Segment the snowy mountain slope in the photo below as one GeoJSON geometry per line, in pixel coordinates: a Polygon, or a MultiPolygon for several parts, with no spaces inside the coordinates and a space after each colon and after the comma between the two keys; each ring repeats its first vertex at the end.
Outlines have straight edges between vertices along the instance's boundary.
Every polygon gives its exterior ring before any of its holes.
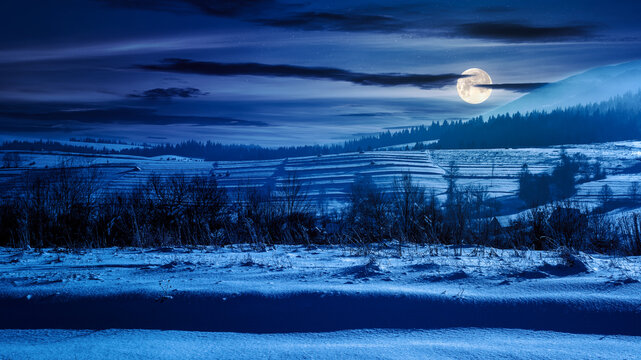
{"type": "Polygon", "coordinates": [[[641,89],[641,61],[633,61],[631,62],[595,68],[587,71],[547,85],[537,89],[509,103],[487,113],[486,116],[508,113],[514,113],[518,111],[522,113],[535,110],[544,110],[549,111],[559,107],[563,108],[580,104],[586,104],[606,100],[614,96],[641,89]]]}

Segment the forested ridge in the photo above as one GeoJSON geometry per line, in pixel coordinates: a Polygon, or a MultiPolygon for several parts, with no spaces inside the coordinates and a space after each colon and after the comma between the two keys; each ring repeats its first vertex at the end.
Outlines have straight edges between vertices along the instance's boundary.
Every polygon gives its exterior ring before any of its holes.
{"type": "Polygon", "coordinates": [[[570,107],[549,112],[539,111],[492,116],[486,120],[481,116],[468,120],[435,122],[428,126],[421,125],[394,132],[390,131],[346,141],[340,144],[324,145],[287,146],[273,148],[243,144],[223,144],[211,141],[201,142],[191,140],[173,144],[148,145],[121,149],[113,149],[106,146],[101,150],[93,146],[63,144],[53,141],[14,141],[2,143],[1,150],[34,150],[118,154],[145,156],[172,155],[202,158],[206,160],[259,160],[365,151],[401,144],[415,144],[406,148],[420,150],[427,147],[444,149],[467,148],[535,147],[566,144],[576,144],[641,139],[641,90],[635,93],[629,93],[598,103],[570,107]],[[423,145],[424,141],[438,140],[435,144],[423,145]]]}

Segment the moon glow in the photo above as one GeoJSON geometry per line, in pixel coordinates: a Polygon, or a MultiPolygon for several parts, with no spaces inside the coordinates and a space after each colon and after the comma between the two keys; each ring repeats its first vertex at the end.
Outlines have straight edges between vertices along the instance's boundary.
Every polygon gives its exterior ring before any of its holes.
{"type": "Polygon", "coordinates": [[[457,80],[457,91],[462,100],[471,104],[479,104],[488,99],[492,91],[492,88],[479,87],[474,85],[483,84],[492,84],[492,81],[490,77],[484,70],[477,68],[471,68],[462,72],[462,75],[470,75],[457,80]]]}

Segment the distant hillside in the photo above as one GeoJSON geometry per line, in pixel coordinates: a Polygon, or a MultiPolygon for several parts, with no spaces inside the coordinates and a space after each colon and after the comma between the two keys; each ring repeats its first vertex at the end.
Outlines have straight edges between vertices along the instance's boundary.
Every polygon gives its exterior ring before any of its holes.
{"type": "Polygon", "coordinates": [[[65,144],[49,141],[14,141],[2,143],[0,150],[37,150],[85,153],[120,154],[150,157],[162,155],[174,155],[215,161],[236,160],[260,160],[366,151],[403,144],[410,150],[421,150],[425,148],[477,148],[532,147],[567,144],[578,144],[641,139],[641,91],[614,97],[608,100],[588,105],[580,105],[548,111],[536,111],[492,116],[485,122],[482,116],[466,121],[434,123],[428,126],[419,126],[395,132],[387,132],[347,141],[341,144],[327,145],[290,146],[268,148],[252,145],[228,145],[212,142],[188,141],[176,144],[134,146],[116,150],[113,146],[97,149],[93,146],[65,144]]]}
{"type": "Polygon", "coordinates": [[[485,114],[487,116],[509,113],[537,111],[551,111],[557,108],[562,108],[576,105],[603,101],[615,96],[630,92],[635,92],[641,89],[641,60],[626,63],[595,68],[587,71],[547,85],[537,89],[507,104],[485,114]]]}
{"type": "MultiPolygon", "coordinates": [[[[346,141],[341,144],[328,145],[284,146],[276,148],[267,148],[259,146],[242,144],[234,145],[229,145],[212,142],[206,142],[188,141],[176,144],[133,146],[123,149],[115,149],[111,147],[97,148],[94,146],[65,144],[53,141],[24,141],[18,140],[6,142],[0,146],[0,150],[58,151],[81,153],[121,154],[150,157],[162,155],[173,155],[198,158],[215,161],[236,160],[260,160],[322,155],[364,151],[401,144],[416,143],[424,141],[438,139],[441,127],[439,123],[432,126],[419,126],[394,132],[387,131],[379,134],[346,141]]],[[[409,147],[419,150],[424,147],[409,147]]]]}
{"type": "Polygon", "coordinates": [[[493,116],[486,121],[479,117],[466,122],[455,122],[442,127],[439,142],[431,147],[440,148],[489,148],[512,147],[531,147],[568,144],[576,144],[641,139],[641,91],[614,97],[609,100],[589,105],[581,105],[550,111],[535,111],[523,114],[519,113],[493,116]]]}

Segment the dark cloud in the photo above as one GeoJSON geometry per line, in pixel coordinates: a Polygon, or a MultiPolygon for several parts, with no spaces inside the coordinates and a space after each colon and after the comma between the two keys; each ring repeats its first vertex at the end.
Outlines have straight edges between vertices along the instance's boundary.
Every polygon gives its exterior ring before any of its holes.
{"type": "Polygon", "coordinates": [[[209,15],[225,17],[233,17],[256,12],[275,4],[275,0],[99,0],[115,7],[163,11],[177,13],[203,13],[209,15]]]}
{"type": "Polygon", "coordinates": [[[21,121],[16,121],[12,118],[5,118],[0,114],[0,129],[5,132],[10,133],[50,133],[54,132],[59,133],[72,133],[76,131],[87,131],[93,129],[89,126],[81,126],[77,124],[65,123],[48,123],[28,121],[25,120],[21,121]]]}
{"type": "Polygon", "coordinates": [[[198,89],[189,87],[187,88],[179,88],[174,87],[170,88],[156,88],[144,91],[143,93],[134,93],[127,95],[130,97],[137,98],[141,98],[155,100],[160,99],[183,98],[192,98],[209,94],[198,89]]]}
{"type": "Polygon", "coordinates": [[[546,85],[549,83],[506,83],[504,84],[479,84],[474,86],[495,89],[499,89],[512,91],[517,92],[529,92],[536,89],[546,85]]]}
{"type": "Polygon", "coordinates": [[[385,32],[396,32],[404,30],[408,27],[408,24],[395,18],[390,16],[347,13],[317,12],[301,12],[286,17],[269,19],[263,19],[253,20],[255,22],[271,26],[293,28],[308,30],[343,31],[354,32],[362,31],[385,32]]]}
{"type": "MultiPolygon", "coordinates": [[[[10,119],[17,119],[30,121],[35,124],[40,123],[45,123],[60,124],[71,121],[85,123],[116,123],[139,124],[152,124],[156,125],[177,124],[216,125],[257,126],[266,126],[266,123],[259,121],[251,121],[222,117],[200,116],[168,115],[157,114],[154,109],[144,108],[118,107],[116,108],[69,110],[62,110],[36,113],[26,112],[0,112],[0,117],[10,119]]],[[[4,125],[3,121],[0,127],[4,125]]]]}
{"type": "Polygon", "coordinates": [[[521,42],[530,41],[553,41],[573,39],[582,39],[592,36],[592,27],[584,25],[560,26],[531,26],[514,23],[482,22],[480,23],[468,23],[457,26],[454,35],[458,36],[480,38],[521,42]]]}
{"type": "Polygon", "coordinates": [[[374,1],[361,3],[353,6],[338,4],[323,6],[312,2],[284,3],[278,0],[97,0],[116,7],[153,10],[177,13],[196,13],[220,17],[233,18],[268,26],[315,31],[371,32],[404,33],[416,35],[440,35],[450,34],[454,36],[522,42],[531,41],[562,41],[592,36],[592,26],[574,24],[557,26],[547,26],[525,25],[517,19],[507,23],[503,20],[506,14],[522,13],[526,17],[532,15],[525,13],[525,8],[532,8],[521,4],[504,4],[500,2],[494,5],[472,7],[426,2],[422,3],[400,1],[393,4],[381,4],[374,1]],[[485,22],[466,22],[479,17],[490,20],[485,22]]]}
{"type": "Polygon", "coordinates": [[[244,19],[248,21],[275,27],[296,28],[306,30],[355,31],[399,31],[407,27],[405,23],[391,16],[380,14],[365,14],[361,12],[336,10],[337,11],[307,11],[295,12],[295,10],[303,8],[305,4],[284,4],[276,0],[98,0],[114,7],[162,11],[176,13],[198,13],[206,15],[244,19]]]}
{"type": "Polygon", "coordinates": [[[247,75],[273,77],[286,77],[310,79],[318,79],[349,82],[360,85],[383,86],[415,86],[423,89],[440,88],[447,85],[451,85],[462,76],[457,74],[440,74],[436,75],[426,74],[406,74],[402,73],[384,74],[373,74],[353,72],[341,69],[324,67],[306,67],[290,65],[272,65],[256,63],[231,63],[203,62],[184,59],[165,59],[162,64],[142,65],[135,66],[143,70],[183,73],[205,75],[224,76],[247,75]]]}
{"type": "Polygon", "coordinates": [[[394,115],[394,113],[386,112],[369,112],[367,113],[353,113],[341,114],[338,116],[351,117],[381,117],[394,115]]]}
{"type": "Polygon", "coordinates": [[[484,6],[483,7],[479,7],[475,10],[478,12],[487,13],[502,13],[514,11],[514,9],[508,6],[484,6]]]}

